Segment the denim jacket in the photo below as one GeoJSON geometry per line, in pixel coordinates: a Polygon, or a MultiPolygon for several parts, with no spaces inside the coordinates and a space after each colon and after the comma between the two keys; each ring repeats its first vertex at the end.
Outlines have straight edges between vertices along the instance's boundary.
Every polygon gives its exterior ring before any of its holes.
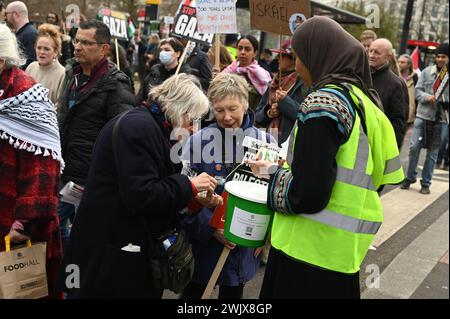
{"type": "MultiPolygon", "coordinates": [[[[416,116],[423,119],[431,121],[435,121],[436,114],[438,107],[443,108],[439,103],[430,103],[426,100],[434,94],[433,91],[433,86],[436,80],[438,73],[437,67],[435,64],[424,69],[415,88],[416,96],[418,103],[417,112],[416,116]]],[[[449,87],[448,84],[438,102],[449,102],[449,87]]],[[[441,112],[440,122],[446,122],[443,112],[441,112]]]]}

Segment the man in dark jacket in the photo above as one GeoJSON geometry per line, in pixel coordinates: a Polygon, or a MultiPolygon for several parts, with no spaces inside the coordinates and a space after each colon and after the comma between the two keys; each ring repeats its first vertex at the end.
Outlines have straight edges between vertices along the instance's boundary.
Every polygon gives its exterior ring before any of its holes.
{"type": "Polygon", "coordinates": [[[393,126],[395,133],[398,146],[400,149],[405,135],[409,110],[409,100],[407,88],[404,84],[402,79],[396,75],[390,70],[389,61],[393,53],[392,45],[390,41],[386,39],[378,39],[371,43],[369,51],[369,62],[372,72],[373,85],[379,95],[383,105],[384,111],[393,126]]]}
{"type": "MultiPolygon", "coordinates": [[[[114,64],[108,62],[106,56],[110,49],[110,31],[104,23],[94,20],[81,23],[78,30],[74,41],[75,45],[75,60],[70,60],[66,68],[66,82],[59,102],[58,119],[60,130],[62,152],[65,163],[65,167],[61,180],[63,186],[70,181],[82,186],[85,184],[89,169],[91,156],[96,139],[100,131],[107,122],[118,114],[132,108],[134,104],[134,97],[128,77],[117,69],[114,64]]],[[[63,242],[65,244],[69,235],[67,224],[75,209],[73,205],[60,201],[58,209],[60,218],[63,242]]]]}
{"type": "MultiPolygon", "coordinates": [[[[202,88],[205,92],[208,90],[210,83],[212,79],[212,67],[210,62],[206,53],[204,52],[196,45],[189,54],[188,58],[186,63],[193,69],[197,71],[193,73],[200,81],[202,88]]],[[[180,39],[184,46],[188,45],[186,39],[180,39]]]]}
{"type": "Polygon", "coordinates": [[[132,66],[133,74],[138,71],[140,83],[143,83],[144,78],[145,74],[145,53],[148,47],[147,40],[141,36],[141,30],[136,30],[133,38],[128,42],[127,51],[127,58],[132,66]]]}
{"type": "Polygon", "coordinates": [[[35,44],[37,39],[38,34],[36,29],[31,22],[29,22],[28,14],[28,10],[26,6],[23,2],[19,1],[14,1],[9,4],[6,9],[5,14],[6,20],[9,26],[15,30],[17,40],[26,57],[26,64],[22,66],[22,69],[25,70],[29,64],[36,60],[35,44]]]}

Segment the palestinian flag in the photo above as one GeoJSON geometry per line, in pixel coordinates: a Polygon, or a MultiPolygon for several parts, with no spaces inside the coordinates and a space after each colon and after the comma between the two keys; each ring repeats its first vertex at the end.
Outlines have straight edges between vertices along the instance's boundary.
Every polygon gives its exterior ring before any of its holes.
{"type": "Polygon", "coordinates": [[[413,70],[416,71],[419,69],[419,50],[417,46],[413,51],[410,56],[412,60],[413,64],[413,70]]]}
{"type": "Polygon", "coordinates": [[[128,31],[127,29],[128,33],[128,38],[132,38],[134,35],[136,31],[135,25],[134,24],[131,18],[132,17],[128,17],[128,27],[127,25],[128,31]]]}

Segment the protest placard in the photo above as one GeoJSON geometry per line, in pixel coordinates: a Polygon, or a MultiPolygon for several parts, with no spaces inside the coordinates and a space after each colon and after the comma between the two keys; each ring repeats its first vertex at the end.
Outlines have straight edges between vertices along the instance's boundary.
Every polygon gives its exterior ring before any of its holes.
{"type": "Polygon", "coordinates": [[[292,35],[295,30],[305,19],[310,17],[310,0],[281,0],[277,1],[269,0],[250,0],[251,27],[254,29],[277,34],[288,35],[292,35]]]}
{"type": "Polygon", "coordinates": [[[201,35],[197,30],[197,25],[196,8],[184,5],[183,5],[176,19],[174,27],[171,35],[177,37],[185,38],[191,41],[198,43],[210,45],[212,44],[214,38],[214,34],[206,33],[201,35]]]}
{"type": "Polygon", "coordinates": [[[109,8],[103,7],[98,11],[97,19],[101,21],[107,25],[110,30],[111,35],[113,38],[120,39],[128,40],[128,36],[127,17],[126,13],[110,10],[109,8]]]}
{"type": "Polygon", "coordinates": [[[232,33],[237,33],[236,12],[236,4],[235,0],[197,0],[196,3],[198,26],[198,32],[201,33],[225,34],[232,33]]]}

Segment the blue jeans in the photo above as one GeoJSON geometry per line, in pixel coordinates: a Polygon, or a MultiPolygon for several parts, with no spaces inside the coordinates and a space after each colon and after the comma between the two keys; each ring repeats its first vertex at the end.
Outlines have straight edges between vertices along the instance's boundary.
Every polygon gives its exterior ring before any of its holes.
{"type": "Polygon", "coordinates": [[[58,203],[58,207],[57,209],[59,217],[60,222],[61,236],[62,240],[63,252],[64,253],[66,249],[68,244],[68,240],[70,236],[70,226],[69,228],[70,219],[75,213],[75,206],[71,204],[59,200],[58,203]]]}
{"type": "Polygon", "coordinates": [[[437,161],[438,165],[440,165],[444,160],[444,165],[448,165],[449,163],[449,147],[448,149],[449,143],[449,127],[448,123],[442,125],[442,137],[441,146],[439,150],[437,161]]]}
{"type": "MultiPolygon", "coordinates": [[[[417,167],[422,146],[423,136],[422,137],[425,124],[425,120],[420,118],[416,118],[410,143],[409,156],[409,163],[407,173],[407,181],[415,182],[418,174],[417,171],[417,167]]],[[[431,181],[436,163],[439,150],[439,147],[427,149],[426,159],[424,165],[422,172],[422,176],[421,185],[427,187],[431,186],[431,181]]]]}

